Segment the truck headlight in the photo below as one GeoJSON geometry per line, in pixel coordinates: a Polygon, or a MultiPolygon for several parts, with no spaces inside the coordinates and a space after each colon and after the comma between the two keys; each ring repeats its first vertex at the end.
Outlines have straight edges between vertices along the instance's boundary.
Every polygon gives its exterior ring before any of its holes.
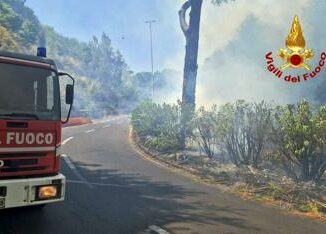
{"type": "Polygon", "coordinates": [[[58,197],[58,185],[49,185],[45,186],[39,186],[37,189],[37,200],[44,200],[56,198],[58,197]]]}

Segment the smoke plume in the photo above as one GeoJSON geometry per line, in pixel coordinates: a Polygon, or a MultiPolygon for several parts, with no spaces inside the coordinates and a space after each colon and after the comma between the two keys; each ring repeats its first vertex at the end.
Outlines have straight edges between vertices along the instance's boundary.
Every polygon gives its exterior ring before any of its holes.
{"type": "MultiPolygon", "coordinates": [[[[325,1],[309,0],[290,0],[286,1],[278,0],[268,0],[264,1],[258,0],[236,0],[219,6],[214,6],[208,1],[204,2],[202,15],[199,60],[199,70],[197,82],[197,104],[202,105],[221,104],[239,99],[245,99],[251,101],[265,100],[280,103],[292,103],[304,98],[314,101],[314,91],[326,74],[324,70],[317,79],[295,84],[291,84],[278,79],[267,71],[265,55],[272,50],[276,65],[282,63],[277,55],[279,49],[285,47],[285,40],[290,31],[292,22],[295,15],[300,17],[308,48],[313,48],[316,57],[308,62],[314,67],[319,61],[320,54],[324,49],[326,32],[321,27],[321,23],[326,21],[326,5],[325,1]]],[[[179,55],[167,64],[176,69],[181,70],[180,64],[183,64],[183,58],[184,51],[180,51],[179,55]]],[[[304,69],[290,69],[285,71],[292,75],[307,73],[304,69]]]]}

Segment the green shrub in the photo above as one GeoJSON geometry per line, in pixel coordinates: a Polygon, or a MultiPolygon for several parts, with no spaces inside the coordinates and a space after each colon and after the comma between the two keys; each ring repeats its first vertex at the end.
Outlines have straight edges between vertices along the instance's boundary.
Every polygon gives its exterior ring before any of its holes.
{"type": "Polygon", "coordinates": [[[326,104],[317,108],[313,106],[307,101],[303,101],[296,105],[289,105],[285,107],[277,107],[274,116],[275,116],[271,138],[280,153],[283,162],[287,167],[288,172],[298,180],[309,181],[311,180],[317,182],[320,180],[326,169],[326,104]],[[296,171],[298,167],[299,172],[296,171]]]}
{"type": "MultiPolygon", "coordinates": [[[[255,103],[250,103],[243,101],[238,101],[233,104],[227,104],[219,108],[215,106],[211,110],[199,109],[191,118],[187,127],[187,135],[195,141],[208,157],[212,158],[217,150],[227,153],[231,161],[236,165],[250,165],[257,167],[262,160],[269,160],[282,163],[284,168],[292,178],[298,180],[319,182],[326,169],[326,105],[315,108],[307,100],[296,105],[280,106],[273,108],[265,102],[255,103]],[[265,150],[268,143],[269,150],[265,150]]],[[[148,148],[163,152],[173,152],[183,149],[181,133],[181,110],[180,105],[155,104],[147,100],[139,105],[132,114],[132,126],[141,140],[148,148]]]]}
{"type": "Polygon", "coordinates": [[[191,121],[192,137],[194,141],[198,144],[201,150],[205,152],[205,153],[209,158],[213,158],[214,154],[215,154],[217,135],[215,130],[217,122],[216,124],[217,107],[213,105],[212,109],[207,111],[204,107],[199,108],[199,109],[195,114],[193,120],[191,121]]]}
{"type": "Polygon", "coordinates": [[[181,149],[180,142],[180,108],[178,105],[174,105],[162,104],[164,105],[155,104],[150,101],[145,101],[138,106],[133,112],[131,121],[133,128],[135,132],[143,143],[148,147],[155,150],[162,152],[173,152],[177,150],[181,149]]]}
{"type": "Polygon", "coordinates": [[[227,104],[221,107],[218,112],[216,122],[216,129],[218,137],[217,143],[222,150],[227,152],[233,163],[238,166],[243,164],[257,167],[259,162],[262,160],[262,153],[266,144],[269,130],[270,128],[270,121],[271,109],[269,105],[264,102],[256,103],[249,103],[240,100],[233,104],[227,104]]]}

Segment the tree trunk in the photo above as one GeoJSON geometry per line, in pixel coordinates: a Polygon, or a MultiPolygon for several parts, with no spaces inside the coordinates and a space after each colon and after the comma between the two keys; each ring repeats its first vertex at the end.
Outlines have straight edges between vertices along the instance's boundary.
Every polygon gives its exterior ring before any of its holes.
{"type": "Polygon", "coordinates": [[[198,56],[199,41],[200,23],[202,4],[203,0],[189,0],[185,2],[179,12],[180,25],[186,39],[186,49],[184,69],[183,88],[182,98],[181,129],[181,144],[184,149],[185,145],[187,133],[187,124],[191,119],[193,115],[195,108],[196,82],[198,66],[197,62],[198,56]],[[186,21],[186,12],[190,7],[190,12],[189,25],[186,21]]]}

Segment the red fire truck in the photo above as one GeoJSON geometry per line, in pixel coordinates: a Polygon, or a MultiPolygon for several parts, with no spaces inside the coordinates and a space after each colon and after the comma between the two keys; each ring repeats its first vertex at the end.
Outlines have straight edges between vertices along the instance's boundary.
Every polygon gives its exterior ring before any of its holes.
{"type": "Polygon", "coordinates": [[[47,59],[45,48],[38,48],[38,56],[31,56],[4,52],[0,52],[0,209],[35,205],[41,207],[48,203],[63,201],[65,194],[65,176],[59,173],[60,163],[61,128],[63,123],[68,121],[73,102],[74,80],[69,74],[59,73],[53,60],[47,59]],[[61,87],[65,84],[65,98],[60,97],[60,82],[64,82],[61,87]],[[62,114],[62,107],[67,112],[65,120],[62,114]]]}

